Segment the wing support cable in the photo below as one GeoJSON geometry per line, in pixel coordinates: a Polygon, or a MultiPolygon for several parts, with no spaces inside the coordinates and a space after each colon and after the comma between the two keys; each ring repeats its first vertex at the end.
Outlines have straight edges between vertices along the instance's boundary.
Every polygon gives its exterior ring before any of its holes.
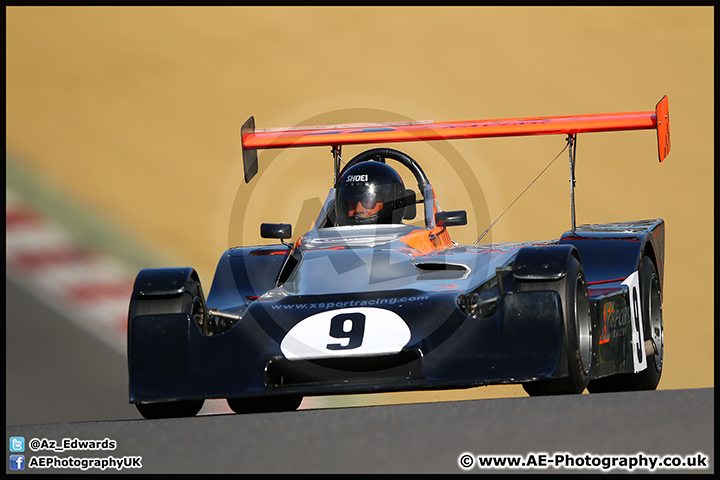
{"type": "MultiPolygon", "coordinates": [[[[571,144],[571,138],[575,135],[568,135],[567,142],[565,146],[556,156],[535,178],[491,224],[473,243],[473,245],[477,245],[480,241],[500,219],[519,199],[548,169],[562,154],[571,144]]],[[[571,170],[574,179],[574,161],[572,151],[570,152],[572,165],[571,170]]],[[[573,224],[574,226],[574,200],[572,200],[573,204],[572,208],[573,224]]],[[[570,183],[574,185],[574,180],[570,183]]]]}

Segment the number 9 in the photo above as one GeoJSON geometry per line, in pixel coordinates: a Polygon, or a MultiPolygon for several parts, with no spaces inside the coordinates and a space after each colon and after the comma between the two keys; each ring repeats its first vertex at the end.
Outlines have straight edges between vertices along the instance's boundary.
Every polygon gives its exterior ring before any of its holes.
{"type": "Polygon", "coordinates": [[[331,319],[330,326],[330,336],[337,339],[348,339],[347,344],[335,343],[326,345],[328,350],[338,350],[353,349],[359,347],[363,341],[365,326],[365,315],[360,313],[350,313],[337,315],[331,319]]]}

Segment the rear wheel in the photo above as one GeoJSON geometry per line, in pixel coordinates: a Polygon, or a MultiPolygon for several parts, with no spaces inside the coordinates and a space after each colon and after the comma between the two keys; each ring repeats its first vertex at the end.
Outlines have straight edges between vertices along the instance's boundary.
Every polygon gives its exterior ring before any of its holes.
{"type": "Polygon", "coordinates": [[[647,357],[647,369],[637,374],[637,386],[639,390],[655,390],[661,378],[664,352],[664,341],[662,307],[662,293],[656,267],[649,257],[643,257],[643,275],[641,280],[642,284],[643,296],[642,302],[645,314],[644,329],[645,340],[652,340],[655,348],[655,353],[647,357]]]}
{"type": "Polygon", "coordinates": [[[662,309],[662,293],[657,270],[654,263],[650,257],[644,255],[640,271],[640,277],[641,299],[643,311],[643,328],[645,341],[652,340],[655,349],[655,353],[647,357],[647,368],[637,373],[618,374],[594,380],[589,384],[588,389],[591,393],[598,393],[643,390],[655,390],[660,380],[662,372],[664,349],[663,318],[662,309]]]}
{"type": "Polygon", "coordinates": [[[204,400],[193,400],[189,401],[168,402],[145,404],[136,404],[137,409],[144,418],[149,419],[174,418],[181,417],[191,417],[196,415],[200,410],[204,404],[204,400]]]}
{"type": "Polygon", "coordinates": [[[565,361],[567,365],[568,375],[564,377],[537,381],[529,383],[523,383],[524,390],[531,396],[555,395],[564,394],[581,394],[588,384],[592,353],[592,333],[591,328],[590,305],[584,273],[581,264],[576,258],[572,257],[570,261],[566,275],[561,279],[553,282],[545,282],[523,285],[523,289],[531,288],[535,290],[556,290],[561,298],[563,313],[563,329],[562,350],[566,356],[559,361],[565,361]]]}
{"type": "Polygon", "coordinates": [[[303,397],[296,395],[278,397],[272,396],[265,397],[245,398],[228,398],[227,401],[230,408],[236,413],[240,414],[291,411],[296,410],[301,404],[303,397]]]}

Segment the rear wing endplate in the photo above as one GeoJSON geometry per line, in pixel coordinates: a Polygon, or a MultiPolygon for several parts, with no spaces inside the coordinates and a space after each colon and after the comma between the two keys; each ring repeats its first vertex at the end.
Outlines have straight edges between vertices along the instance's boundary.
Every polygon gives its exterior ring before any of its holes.
{"type": "Polygon", "coordinates": [[[656,129],[659,161],[663,161],[670,152],[669,116],[668,97],[664,96],[656,105],[655,111],[546,117],[447,122],[436,122],[432,121],[314,126],[303,126],[255,130],[254,117],[250,117],[241,128],[241,143],[244,166],[245,182],[249,182],[258,171],[257,149],[321,146],[338,147],[342,145],[405,142],[495,137],[558,134],[573,135],[579,133],[651,129],[656,129]]]}

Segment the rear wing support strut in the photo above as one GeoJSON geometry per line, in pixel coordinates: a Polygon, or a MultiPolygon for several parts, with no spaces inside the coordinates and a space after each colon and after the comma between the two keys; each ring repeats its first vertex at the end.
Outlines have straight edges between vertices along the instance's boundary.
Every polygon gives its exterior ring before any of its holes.
{"type": "Polygon", "coordinates": [[[569,154],[570,182],[570,192],[571,214],[571,229],[574,233],[576,229],[575,200],[574,194],[576,181],[575,174],[576,147],[577,145],[577,134],[569,134],[567,138],[569,154]]]}
{"type": "Polygon", "coordinates": [[[333,145],[331,151],[333,155],[334,167],[333,186],[337,185],[339,175],[341,170],[340,167],[340,162],[342,161],[341,156],[341,145],[333,145]]]}

